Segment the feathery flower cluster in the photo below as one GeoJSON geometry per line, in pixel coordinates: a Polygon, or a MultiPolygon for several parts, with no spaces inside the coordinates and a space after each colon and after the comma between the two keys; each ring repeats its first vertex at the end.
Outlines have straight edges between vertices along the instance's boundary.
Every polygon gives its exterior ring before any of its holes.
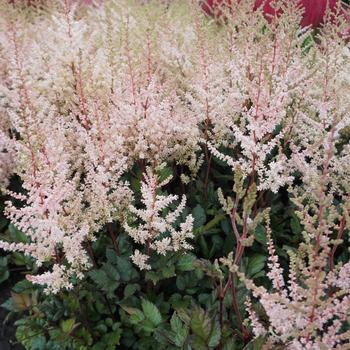
{"type": "Polygon", "coordinates": [[[304,188],[295,187],[290,189],[293,200],[298,209],[297,213],[304,228],[303,234],[304,242],[300,244],[298,252],[290,251],[289,282],[285,283],[282,269],[275,251],[268,216],[266,219],[269,257],[268,262],[269,271],[267,275],[272,284],[272,291],[257,286],[242,273],[238,269],[232,254],[227,258],[222,258],[221,262],[238,275],[248,289],[252,291],[254,298],[258,299],[264,308],[269,319],[269,328],[264,327],[254,311],[249,306],[248,311],[252,327],[255,335],[268,334],[270,343],[284,343],[287,349],[321,349],[325,347],[329,349],[343,349],[349,342],[349,335],[343,328],[350,318],[349,263],[334,265],[334,257],[337,247],[343,243],[344,230],[349,229],[349,188],[335,184],[336,179],[330,169],[330,165],[336,154],[334,134],[335,123],[324,135],[327,141],[323,151],[317,152],[316,158],[319,163],[319,171],[317,185],[309,183],[307,176],[304,180],[309,189],[306,193],[304,188]],[[334,188],[338,189],[337,193],[343,200],[340,206],[335,204],[334,188]]]}
{"type": "Polygon", "coordinates": [[[186,240],[193,238],[193,219],[192,215],[188,215],[183,223],[178,223],[179,218],[186,205],[186,200],[185,195],[175,210],[170,210],[166,215],[162,215],[165,209],[178,200],[178,196],[172,195],[159,194],[160,189],[170,181],[172,177],[168,177],[162,181],[148,168],[144,176],[144,180],[141,186],[141,193],[142,197],[141,202],[145,207],[145,209],[138,209],[132,205],[129,206],[130,213],[134,216],[132,218],[135,223],[139,219],[143,222],[135,227],[131,226],[126,222],[124,225],[125,230],[137,244],[146,245],[147,255],[141,254],[137,249],[132,257],[133,262],[141,269],[151,269],[150,265],[145,263],[153,250],[158,254],[165,255],[170,251],[176,252],[182,250],[188,250],[193,248],[186,240]],[[179,225],[179,229],[175,228],[179,225]]]}
{"type": "Polygon", "coordinates": [[[292,255],[289,276],[288,287],[284,282],[282,272],[277,259],[273,252],[273,242],[269,240],[270,254],[269,263],[270,272],[268,274],[273,286],[273,291],[269,291],[263,287],[258,287],[243,275],[233,263],[233,256],[221,259],[223,264],[229,267],[232,272],[237,273],[247,288],[251,290],[253,296],[259,300],[266,312],[270,323],[268,328],[262,324],[255,312],[247,301],[248,312],[255,336],[268,334],[270,343],[282,343],[286,345],[286,349],[298,350],[305,349],[343,349],[349,340],[347,333],[344,333],[343,328],[350,316],[349,304],[350,298],[348,284],[348,276],[344,283],[339,283],[349,266],[345,265],[334,272],[326,274],[324,268],[315,270],[315,265],[312,261],[308,266],[303,266],[300,258],[292,255]]]}
{"type": "MultiPolygon", "coordinates": [[[[292,182],[293,175],[288,168],[289,161],[284,150],[289,141],[290,134],[295,122],[295,114],[298,109],[298,102],[304,99],[307,94],[313,78],[309,68],[310,56],[303,54],[303,44],[310,34],[300,29],[298,25],[300,14],[293,6],[289,5],[279,20],[271,24],[267,32],[260,36],[259,32],[244,36],[245,43],[240,42],[243,36],[241,32],[235,33],[235,26],[243,27],[245,16],[241,19],[235,17],[230,23],[230,39],[233,43],[227,48],[235,59],[227,61],[229,65],[226,69],[230,75],[231,87],[225,88],[227,95],[230,112],[223,108],[217,116],[218,122],[226,128],[223,136],[214,135],[215,141],[232,150],[233,157],[220,153],[215,144],[209,143],[209,147],[213,155],[226,162],[234,169],[238,167],[247,175],[252,174],[258,178],[258,190],[270,189],[276,193],[281,186],[292,182]]],[[[259,25],[259,19],[255,15],[256,25],[259,25]]],[[[243,7],[247,14],[252,10],[243,7]]],[[[223,127],[217,127],[222,134],[223,127]]]]}

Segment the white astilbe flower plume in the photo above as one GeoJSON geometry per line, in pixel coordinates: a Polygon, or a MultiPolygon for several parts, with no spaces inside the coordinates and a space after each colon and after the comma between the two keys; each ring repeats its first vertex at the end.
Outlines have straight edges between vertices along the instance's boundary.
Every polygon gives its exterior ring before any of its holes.
{"type": "Polygon", "coordinates": [[[193,238],[193,218],[191,214],[186,217],[185,221],[178,225],[177,221],[186,204],[186,199],[184,196],[175,210],[171,211],[165,216],[161,213],[179,199],[177,195],[168,195],[158,194],[161,188],[170,181],[171,177],[166,178],[164,181],[160,181],[158,176],[153,173],[148,167],[141,185],[141,193],[142,197],[141,202],[145,208],[141,210],[130,204],[129,208],[134,224],[124,223],[124,228],[131,238],[137,243],[145,246],[147,255],[140,253],[137,249],[132,258],[133,262],[141,269],[145,269],[149,265],[145,265],[145,257],[150,256],[153,251],[161,255],[165,255],[169,252],[176,252],[182,250],[190,250],[192,247],[187,240],[193,238]],[[141,219],[141,223],[136,223],[141,219]]]}

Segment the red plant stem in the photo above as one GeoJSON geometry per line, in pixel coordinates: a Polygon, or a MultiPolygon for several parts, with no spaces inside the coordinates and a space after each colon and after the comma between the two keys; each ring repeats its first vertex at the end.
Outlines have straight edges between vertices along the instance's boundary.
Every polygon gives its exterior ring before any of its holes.
{"type": "MultiPolygon", "coordinates": [[[[231,225],[237,242],[235,254],[234,264],[238,265],[244,252],[245,246],[241,242],[241,240],[247,238],[247,232],[248,234],[247,225],[247,216],[245,215],[243,222],[243,232],[241,236],[238,230],[235,215],[236,217],[236,211],[238,206],[239,198],[240,197],[236,196],[234,207],[230,216],[231,221],[231,225]]],[[[229,279],[225,287],[223,294],[223,299],[229,287],[230,287],[232,295],[232,304],[237,320],[239,326],[245,343],[250,339],[250,334],[246,327],[243,324],[238,304],[237,295],[237,288],[235,283],[233,274],[230,273],[229,279]]]]}
{"type": "Polygon", "coordinates": [[[232,275],[231,283],[232,301],[232,305],[234,309],[237,319],[238,324],[243,337],[244,342],[247,343],[251,337],[249,332],[245,326],[244,325],[242,321],[238,304],[237,295],[237,289],[234,278],[232,275]]]}
{"type": "MultiPolygon", "coordinates": [[[[329,164],[332,158],[334,152],[332,147],[334,143],[334,126],[333,124],[330,134],[328,147],[328,151],[326,154],[326,159],[324,160],[323,167],[322,175],[320,183],[320,188],[319,201],[321,204],[319,210],[318,217],[319,227],[318,232],[316,238],[316,244],[313,256],[313,264],[311,267],[311,274],[315,276],[315,286],[313,290],[312,297],[312,306],[309,318],[307,327],[313,323],[315,318],[317,293],[319,289],[319,284],[322,273],[322,270],[320,266],[316,266],[317,261],[319,256],[319,252],[321,248],[321,234],[323,233],[324,225],[324,215],[325,205],[324,205],[326,186],[326,178],[329,172],[329,164]],[[315,273],[315,268],[317,270],[315,273]]],[[[306,337],[307,343],[312,335],[309,331],[306,337]]]]}
{"type": "Polygon", "coordinates": [[[129,38],[129,20],[127,17],[126,30],[126,38],[125,42],[126,48],[126,53],[128,68],[130,77],[131,89],[133,99],[133,103],[135,107],[135,112],[136,110],[136,85],[133,67],[132,66],[132,61],[130,53],[129,38]]]}
{"type": "Polygon", "coordinates": [[[223,327],[223,323],[224,301],[225,295],[224,291],[222,287],[222,281],[220,281],[219,292],[219,317],[221,330],[223,327]]]}
{"type": "MultiPolygon", "coordinates": [[[[263,71],[263,60],[261,56],[259,71],[258,82],[258,84],[257,82],[258,88],[257,95],[255,103],[255,111],[254,120],[257,121],[259,117],[260,100],[261,92],[262,77],[263,71]]],[[[253,153],[252,165],[251,176],[250,185],[252,186],[255,182],[255,177],[256,169],[255,171],[256,166],[257,156],[255,150],[253,153]]],[[[253,141],[256,146],[257,144],[257,139],[255,129],[253,132],[253,141]]]]}

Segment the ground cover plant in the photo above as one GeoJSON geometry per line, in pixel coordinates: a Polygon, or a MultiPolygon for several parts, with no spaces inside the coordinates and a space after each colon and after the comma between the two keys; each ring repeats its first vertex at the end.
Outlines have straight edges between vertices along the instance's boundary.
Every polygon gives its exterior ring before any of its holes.
{"type": "Polygon", "coordinates": [[[268,1],[274,11],[266,11],[263,3],[257,5],[255,0],[202,3],[186,0],[159,2],[116,0],[89,2],[40,0],[26,3],[13,1],[0,4],[0,135],[1,235],[0,282],[17,281],[2,307],[8,311],[5,323],[15,320],[16,342],[28,350],[204,349],[350,349],[350,273],[349,250],[350,206],[350,57],[348,13],[344,3],[333,1],[315,22],[305,22],[307,8],[298,1],[268,1]]]}

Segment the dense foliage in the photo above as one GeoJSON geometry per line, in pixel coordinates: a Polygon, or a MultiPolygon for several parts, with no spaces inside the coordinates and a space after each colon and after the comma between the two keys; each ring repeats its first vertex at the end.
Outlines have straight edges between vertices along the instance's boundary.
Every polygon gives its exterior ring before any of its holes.
{"type": "Polygon", "coordinates": [[[350,53],[347,15],[340,1],[325,12],[321,28],[300,27],[304,12],[295,2],[275,0],[277,16],[268,18],[248,0],[220,7],[221,15],[211,19],[192,1],[172,1],[165,4],[114,0],[99,2],[94,7],[67,0],[42,1],[36,7],[2,3],[0,21],[0,135],[1,233],[0,284],[16,273],[23,275],[2,307],[9,311],[8,320],[16,316],[16,338],[27,350],[205,349],[350,349],[350,273],[349,250],[350,208],[350,53]]]}

